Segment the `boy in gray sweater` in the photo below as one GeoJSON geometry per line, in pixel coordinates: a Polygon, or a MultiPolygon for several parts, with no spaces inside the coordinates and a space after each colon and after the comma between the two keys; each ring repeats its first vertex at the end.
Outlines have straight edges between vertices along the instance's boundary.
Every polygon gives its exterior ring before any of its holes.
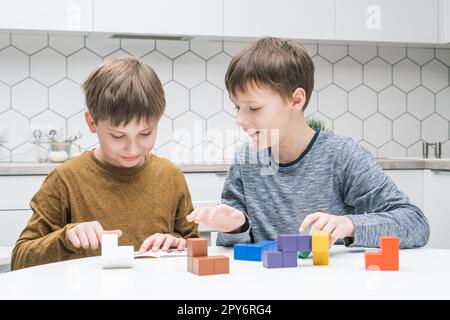
{"type": "Polygon", "coordinates": [[[257,242],[276,238],[279,233],[303,233],[308,229],[326,231],[330,236],[330,245],[343,241],[346,246],[378,247],[380,237],[386,235],[399,236],[401,249],[424,246],[429,238],[429,225],[422,211],[411,203],[405,194],[399,191],[393,181],[385,174],[369,152],[350,139],[310,128],[304,119],[304,111],[309,101],[314,86],[314,64],[306,51],[298,42],[273,38],[263,38],[241,50],[231,61],[225,77],[225,83],[231,99],[236,106],[238,123],[251,138],[253,144],[246,144],[237,152],[224,184],[221,204],[213,207],[197,208],[186,219],[220,230],[216,244],[226,246],[244,242],[257,242]]]}

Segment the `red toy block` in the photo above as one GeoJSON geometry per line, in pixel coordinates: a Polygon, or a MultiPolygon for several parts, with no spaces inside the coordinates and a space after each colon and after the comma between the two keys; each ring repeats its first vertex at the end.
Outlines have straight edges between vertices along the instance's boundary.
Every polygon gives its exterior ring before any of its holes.
{"type": "Polygon", "coordinates": [[[382,236],[380,239],[380,250],[377,252],[365,252],[365,266],[366,270],[396,271],[400,270],[399,269],[399,238],[390,236],[382,236]]]}
{"type": "Polygon", "coordinates": [[[208,242],[207,239],[197,238],[190,238],[188,239],[187,240],[187,255],[193,257],[207,256],[208,255],[207,250],[208,246],[208,242]]]}
{"type": "Polygon", "coordinates": [[[381,249],[380,251],[383,257],[383,270],[392,271],[399,271],[399,237],[381,237],[381,249]]]}
{"type": "Polygon", "coordinates": [[[225,256],[221,255],[223,256],[213,256],[214,260],[214,274],[228,274],[229,272],[229,257],[225,256]]]}
{"type": "Polygon", "coordinates": [[[377,252],[365,252],[365,269],[373,271],[378,270],[382,270],[383,261],[381,253],[377,252]]]}
{"type": "Polygon", "coordinates": [[[201,276],[202,275],[213,275],[214,273],[214,257],[211,257],[204,256],[200,257],[193,257],[193,273],[194,273],[201,276]]]}
{"type": "Polygon", "coordinates": [[[187,256],[187,271],[189,272],[193,272],[193,257],[189,256],[187,256]]]}

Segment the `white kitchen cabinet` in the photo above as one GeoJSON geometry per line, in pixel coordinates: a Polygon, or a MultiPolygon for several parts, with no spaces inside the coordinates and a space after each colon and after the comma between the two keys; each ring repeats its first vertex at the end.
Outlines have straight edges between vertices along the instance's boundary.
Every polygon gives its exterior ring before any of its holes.
{"type": "Polygon", "coordinates": [[[439,0],[438,4],[439,6],[439,42],[442,43],[450,43],[450,0],[439,0]]]}
{"type": "Polygon", "coordinates": [[[27,176],[0,176],[0,210],[26,210],[30,209],[30,201],[33,196],[39,189],[46,176],[44,175],[31,175],[27,176]]]}
{"type": "Polygon", "coordinates": [[[301,0],[224,0],[224,36],[229,37],[250,37],[275,36],[287,38],[302,39],[323,39],[327,40],[334,39],[335,21],[335,0],[323,0],[319,1],[301,0]]]}
{"type": "Polygon", "coordinates": [[[336,0],[336,40],[395,42],[428,43],[438,43],[438,27],[439,23],[438,0],[336,0]]]}
{"type": "Polygon", "coordinates": [[[32,210],[12,210],[6,211],[0,210],[0,246],[13,247],[26,225],[32,214],[32,210]]]}
{"type": "Polygon", "coordinates": [[[94,0],[94,32],[100,32],[130,34],[180,35],[222,36],[223,32],[223,0],[120,0],[94,0]]]}
{"type": "Polygon", "coordinates": [[[450,171],[424,170],[424,211],[429,221],[431,233],[428,247],[450,249],[450,171]]]}
{"type": "Polygon", "coordinates": [[[0,29],[25,30],[65,31],[72,31],[89,32],[93,30],[93,0],[16,0],[12,1],[0,1],[0,29]]]}

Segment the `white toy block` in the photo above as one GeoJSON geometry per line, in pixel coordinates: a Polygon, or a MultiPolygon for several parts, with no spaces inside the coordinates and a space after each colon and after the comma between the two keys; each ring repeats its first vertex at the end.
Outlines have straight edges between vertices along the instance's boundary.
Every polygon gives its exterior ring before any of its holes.
{"type": "Polygon", "coordinates": [[[102,247],[117,247],[118,245],[118,235],[116,234],[102,234],[102,247]]]}
{"type": "Polygon", "coordinates": [[[118,252],[117,247],[102,247],[102,264],[103,268],[107,269],[108,268],[116,268],[117,262],[117,254],[118,252]]]}
{"type": "Polygon", "coordinates": [[[132,246],[119,246],[117,249],[117,268],[131,268],[133,267],[134,259],[134,247],[132,246]]]}

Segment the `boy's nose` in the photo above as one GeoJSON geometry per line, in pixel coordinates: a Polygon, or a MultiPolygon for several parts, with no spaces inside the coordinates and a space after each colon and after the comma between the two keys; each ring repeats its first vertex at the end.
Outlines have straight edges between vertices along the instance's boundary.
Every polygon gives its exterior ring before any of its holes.
{"type": "Polygon", "coordinates": [[[244,128],[244,129],[248,127],[248,121],[243,117],[241,113],[238,113],[236,118],[237,124],[240,127],[244,128]]]}

